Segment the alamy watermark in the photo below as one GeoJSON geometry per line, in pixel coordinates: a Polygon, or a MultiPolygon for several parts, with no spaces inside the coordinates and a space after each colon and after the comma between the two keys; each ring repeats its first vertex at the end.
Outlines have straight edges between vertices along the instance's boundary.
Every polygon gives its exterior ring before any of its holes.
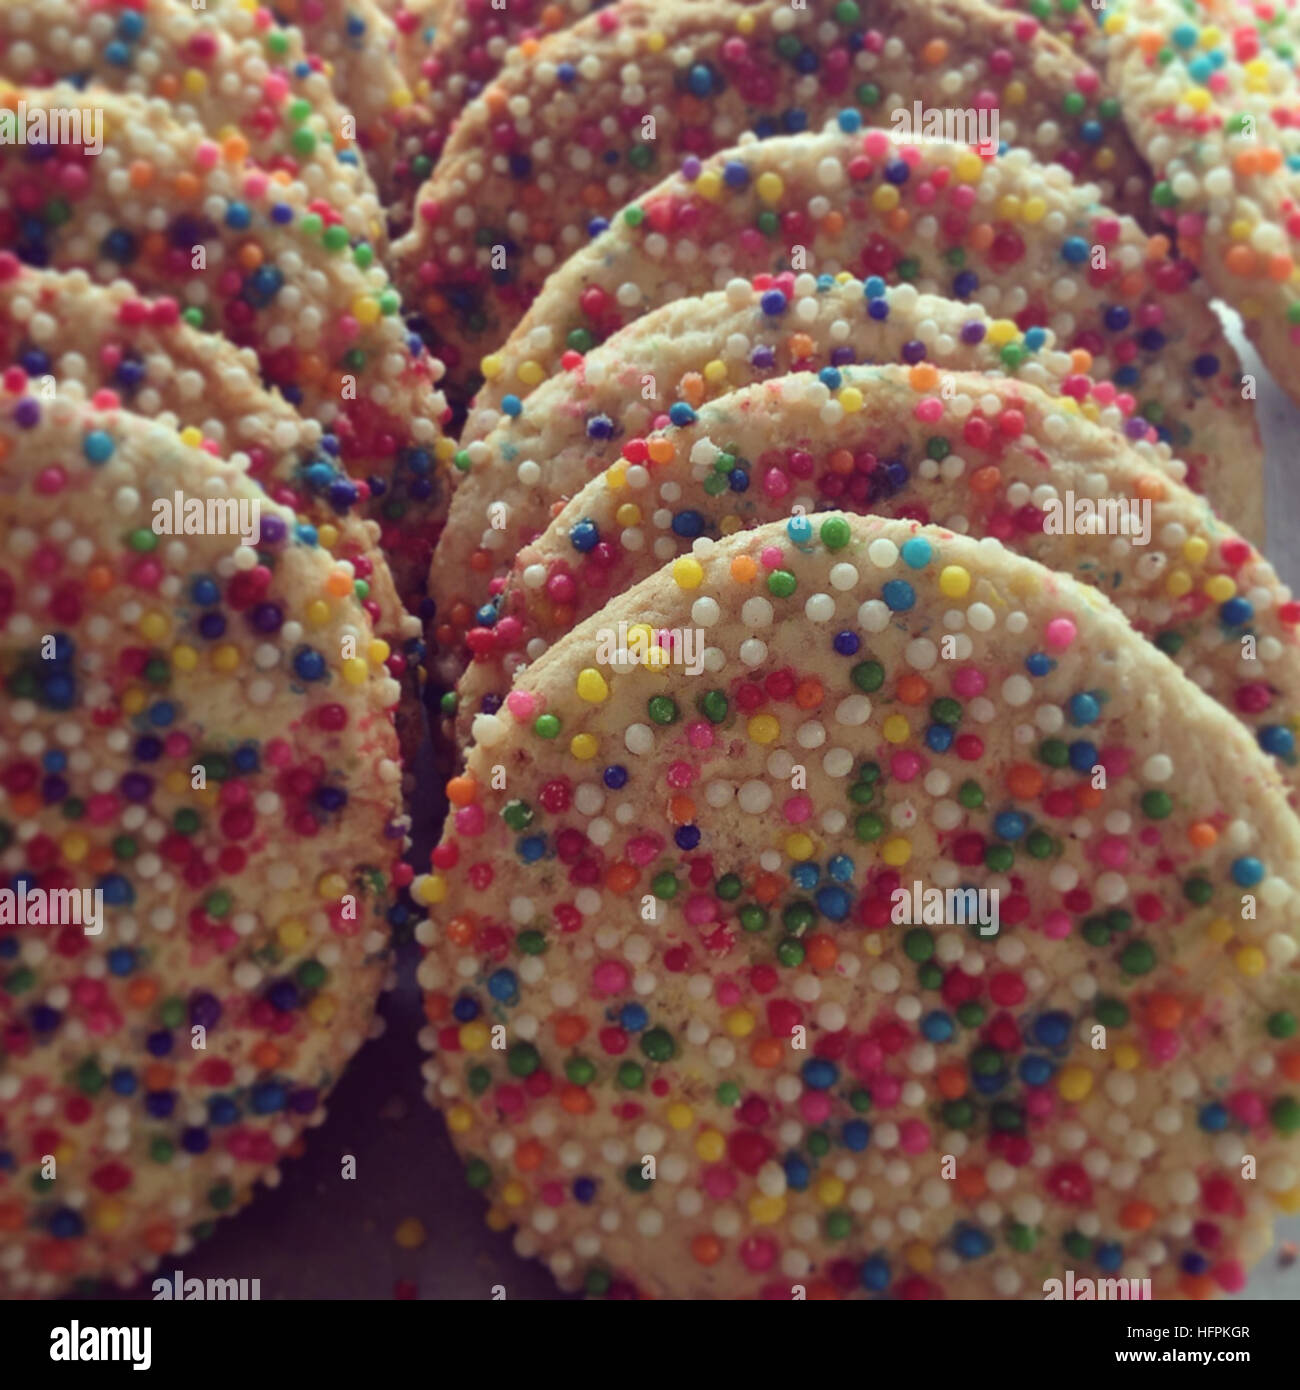
{"type": "Polygon", "coordinates": [[[170,1277],[164,1276],[154,1279],[151,1286],[154,1301],[260,1301],[260,1278],[232,1278],[228,1279],[185,1277],[182,1270],[176,1268],[170,1277]]]}
{"type": "Polygon", "coordinates": [[[1054,1278],[1045,1280],[1043,1284],[1044,1301],[1146,1301],[1152,1299],[1152,1281],[1148,1278],[1122,1278],[1106,1279],[1076,1278],[1073,1269],[1066,1269],[1064,1280],[1054,1278]]]}
{"type": "Polygon", "coordinates": [[[705,631],[694,628],[655,629],[646,624],[620,622],[616,628],[600,628],[597,632],[595,660],[598,664],[617,667],[642,665],[655,670],[672,665],[681,666],[688,675],[699,675],[704,669],[705,631]]]}
{"type": "Polygon", "coordinates": [[[31,145],[35,146],[80,145],[89,156],[98,156],[103,151],[103,110],[98,108],[29,106],[25,100],[19,99],[14,109],[0,109],[0,145],[31,145]]]}
{"type": "Polygon", "coordinates": [[[83,927],[86,935],[99,935],[103,929],[103,889],[44,889],[25,887],[17,890],[8,888],[0,889],[0,927],[9,926],[78,925],[83,927]]]}
{"type": "Polygon", "coordinates": [[[914,881],[910,889],[900,886],[891,893],[891,921],[896,925],[978,925],[980,936],[995,936],[1000,925],[999,890],[967,888],[945,889],[926,887],[919,881],[914,881]]]}
{"type": "Polygon", "coordinates": [[[261,500],[254,498],[209,498],[187,497],[178,489],[172,498],[159,497],[152,504],[152,531],[159,535],[238,535],[248,547],[259,542],[261,532],[261,500]]]}
{"type": "Polygon", "coordinates": [[[894,134],[902,137],[942,139],[975,147],[982,156],[989,157],[997,153],[1000,145],[1000,111],[996,108],[926,108],[919,99],[914,101],[911,108],[899,107],[890,112],[890,126],[894,134]]]}
{"type": "Polygon", "coordinates": [[[1152,502],[1148,499],[1109,497],[1077,497],[1072,490],[1067,490],[1062,497],[1049,498],[1044,505],[1044,533],[1050,535],[1106,535],[1129,536],[1139,545],[1145,546],[1150,541],[1152,525],[1152,502]]]}

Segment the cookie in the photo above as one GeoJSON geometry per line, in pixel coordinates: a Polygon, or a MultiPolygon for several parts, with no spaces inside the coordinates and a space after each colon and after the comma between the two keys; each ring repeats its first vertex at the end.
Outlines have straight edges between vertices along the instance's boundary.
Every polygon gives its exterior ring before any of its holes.
{"type": "Polygon", "coordinates": [[[1002,0],[1004,7],[1029,15],[1055,36],[1059,38],[1105,74],[1106,46],[1101,24],[1103,5],[1094,6],[1090,0],[1002,0]]]}
{"type": "Polygon", "coordinates": [[[352,566],[355,592],[378,636],[392,649],[384,665],[405,691],[396,718],[404,758],[413,758],[424,735],[418,679],[424,656],[421,623],[403,607],[379,547],[378,525],[354,515],[355,487],[336,461],[337,440],[259,384],[256,358],[218,336],[193,329],[183,320],[176,300],[144,300],[123,280],[108,286],[96,285],[81,271],[64,274],[23,267],[8,253],[0,253],[0,363],[8,364],[7,390],[39,394],[55,382],[76,382],[88,398],[104,391],[133,412],[155,421],[168,420],[187,442],[246,465],[250,477],[276,502],[291,509],[330,554],[352,566]]]}
{"type": "Polygon", "coordinates": [[[443,369],[402,321],[401,301],[367,242],[353,242],[338,215],[287,176],[266,169],[137,97],[104,93],[81,97],[70,108],[68,90],[7,88],[0,95],[11,107],[23,101],[28,118],[57,109],[82,117],[82,135],[102,139],[103,151],[92,158],[85,144],[0,147],[0,241],[26,263],[63,270],[81,267],[100,283],[125,275],[144,295],[172,295],[192,325],[217,331],[257,353],[264,383],[337,437],[339,459],[353,480],[359,510],[380,522],[381,540],[403,597],[414,603],[423,593],[431,548],[446,508],[443,462],[453,447],[439,432],[447,407],[437,385],[443,369]],[[102,111],[102,134],[90,133],[102,111]]]}
{"type": "MultiPolygon", "coordinates": [[[[1012,319],[994,320],[979,307],[917,293],[912,285],[787,273],[743,281],[699,298],[674,301],[641,317],[587,354],[573,371],[550,378],[520,402],[517,413],[503,413],[492,433],[458,452],[453,461],[462,472],[431,569],[430,590],[440,599],[436,635],[439,653],[451,654],[489,596],[496,575],[549,520],[555,506],[616,459],[622,443],[699,408],[702,402],[747,384],[797,371],[833,370],[857,362],[899,362],[1011,374],[1078,401],[1085,415],[1139,438],[1158,439],[1158,427],[1137,414],[1138,398],[1089,376],[1091,354],[1057,350],[1050,329],[1019,330],[1012,319]]],[[[1207,493],[1218,514],[1257,541],[1263,530],[1262,458],[1259,449],[1232,464],[1197,453],[1187,467],[1188,484],[1207,493]]]]}
{"type": "Polygon", "coordinates": [[[1157,176],[1152,191],[1153,211],[1177,236],[1180,249],[1198,264],[1211,288],[1241,314],[1246,331],[1274,376],[1294,400],[1300,401],[1296,354],[1300,331],[1300,87],[1295,64],[1297,24],[1286,8],[1274,5],[1167,3],[1163,0],[1129,0],[1106,10],[1109,80],[1123,103],[1125,120],[1157,176]]]}
{"type": "Polygon", "coordinates": [[[413,886],[432,914],[422,929],[428,1085],[496,1229],[516,1227],[515,1250],[544,1260],[562,1287],[604,1297],[1056,1298],[1079,1280],[1134,1279],[1132,1297],[1197,1298],[1240,1289],[1278,1214],[1300,1208],[1294,926],[1300,832],[1273,767],[1240,724],[1193,686],[1100,595],[1001,548],[910,521],[831,514],[743,531],[659,571],[609,604],[522,673],[500,713],[479,718],[466,772],[448,785],[452,809],[430,873],[413,886]],[[654,669],[617,657],[620,623],[672,632],[674,660],[654,669]],[[688,633],[702,670],[683,664],[688,633]]]}
{"type": "Polygon", "coordinates": [[[859,128],[855,112],[816,137],[749,144],[704,162],[694,161],[633,206],[553,276],[510,341],[486,362],[489,378],[461,436],[462,447],[481,438],[549,376],[575,368],[586,350],[632,320],[676,298],[709,290],[734,277],[801,269],[818,275],[842,270],[978,303],[993,315],[1013,320],[1019,329],[1050,328],[1060,348],[1088,352],[1094,373],[1137,399],[1139,413],[1202,472],[1215,460],[1239,460],[1244,476],[1242,522],[1254,534],[1262,529],[1262,503],[1252,493],[1263,459],[1250,400],[1244,399],[1239,362],[1188,263],[1172,252],[1166,238],[1148,238],[1133,220],[1115,215],[1059,167],[1039,165],[1021,150],[984,161],[972,150],[940,141],[914,142],[859,128]]]}
{"type": "Polygon", "coordinates": [[[406,880],[397,745],[389,713],[399,694],[354,588],[356,574],[297,528],[292,512],[268,500],[239,465],[183,443],[172,428],[120,410],[91,410],[73,385],[53,393],[0,396],[0,678],[5,683],[0,729],[0,841],[5,883],[0,899],[0,1004],[5,1022],[0,1078],[6,1181],[0,1193],[0,1293],[47,1296],[103,1279],[127,1286],[169,1254],[188,1251],[220,1216],[242,1207],[323,1117],[323,1099],[368,1032],[386,967],[388,898],[406,880]]]}
{"type": "Polygon", "coordinates": [[[427,114],[415,102],[399,53],[401,38],[391,16],[374,0],[274,0],[270,10],[282,25],[300,28],[315,66],[326,73],[337,96],[354,119],[356,137],[365,160],[381,192],[391,220],[398,229],[405,229],[410,193],[398,171],[404,143],[427,124],[427,114]]]}
{"type": "Polygon", "coordinates": [[[465,637],[473,658],[457,687],[458,730],[466,735],[479,711],[498,709],[516,671],[610,599],[666,562],[741,528],[834,507],[930,522],[979,538],[986,537],[1110,596],[1136,629],[1180,664],[1190,679],[1250,726],[1261,748],[1278,758],[1291,785],[1300,788],[1294,731],[1300,727],[1300,607],[1263,557],[1175,479],[1177,463],[1079,419],[1070,398],[1055,399],[1031,385],[924,365],[842,369],[817,378],[799,375],[750,387],[703,405],[693,421],[623,445],[621,457],[569,501],[538,540],[518,551],[500,594],[465,637]]]}
{"type": "Polygon", "coordinates": [[[723,0],[716,4],[622,0],[540,43],[531,57],[516,49],[483,95],[465,108],[417,205],[412,231],[394,246],[394,275],[408,297],[426,313],[452,384],[469,390],[482,361],[515,328],[553,270],[686,157],[696,162],[754,132],[763,137],[815,129],[845,107],[860,119],[897,129],[933,115],[950,135],[960,128],[968,139],[1024,145],[1098,183],[1117,206],[1144,206],[1144,171],[1112,109],[1093,102],[1099,75],[1032,21],[973,0],[882,0],[870,7],[794,8],[785,0],[723,0]]]}
{"type": "Polygon", "coordinates": [[[233,150],[243,146],[259,164],[285,171],[336,209],[351,234],[382,246],[386,222],[375,189],[358,155],[355,140],[346,137],[347,115],[321,73],[310,68],[299,31],[277,27],[265,10],[255,11],[231,0],[210,0],[198,7],[161,0],[140,0],[128,7],[108,9],[98,0],[44,0],[0,5],[0,75],[32,87],[68,80],[81,89],[87,83],[164,102],[174,119],[195,121],[233,150]]]}

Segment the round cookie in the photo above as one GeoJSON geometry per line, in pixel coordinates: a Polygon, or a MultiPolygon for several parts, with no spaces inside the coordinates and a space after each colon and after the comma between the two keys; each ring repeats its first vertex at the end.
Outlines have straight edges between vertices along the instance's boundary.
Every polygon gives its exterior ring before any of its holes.
{"type": "Polygon", "coordinates": [[[1101,6],[1094,7],[1090,0],[1000,0],[1005,8],[1027,14],[1098,68],[1101,73],[1105,73],[1106,48],[1104,35],[1100,26],[1101,6]]]}
{"type": "MultiPolygon", "coordinates": [[[[458,452],[453,461],[462,472],[431,567],[430,589],[439,599],[438,647],[450,653],[488,596],[494,578],[526,542],[545,528],[557,500],[567,498],[614,459],[624,440],[650,432],[707,400],[757,380],[863,362],[897,361],[1010,374],[1079,401],[1085,415],[1134,436],[1157,439],[1157,426],[1137,415],[1138,398],[1089,377],[1090,353],[1057,351],[1050,330],[1034,327],[1022,333],[1011,320],[993,320],[978,306],[918,294],[912,285],[790,273],[733,281],[726,290],[672,302],[641,317],[586,354],[575,370],[550,378],[520,402],[516,413],[503,413],[494,431],[458,452]]],[[[1228,472],[1222,460],[1198,454],[1187,460],[1189,484],[1205,492],[1218,514],[1256,541],[1263,539],[1263,479],[1248,472],[1262,458],[1259,450],[1228,472]]]]}
{"type": "Polygon", "coordinates": [[[994,9],[976,0],[891,0],[836,6],[829,15],[780,0],[723,0],[709,4],[623,0],[540,42],[530,57],[517,48],[489,88],[463,111],[430,180],[418,197],[412,231],[394,246],[395,279],[427,315],[451,382],[467,389],[488,354],[516,327],[549,274],[622,207],[650,188],[685,157],[697,160],[734,144],[748,131],[767,136],[816,129],[843,107],[883,126],[947,111],[1000,110],[998,128],[979,129],[979,139],[1025,145],[1099,183],[1118,208],[1144,207],[1144,170],[1113,111],[1092,101],[1099,75],[1029,19],[994,9]]]}
{"type": "MultiPolygon", "coordinates": [[[[1239,361],[1187,264],[1172,253],[1166,238],[1149,238],[1131,219],[1115,215],[1059,166],[1039,165],[1020,149],[985,161],[970,149],[939,141],[914,142],[859,129],[853,112],[818,136],[755,143],[692,164],[627,210],[552,277],[509,343],[486,361],[489,376],[461,435],[462,447],[482,437],[547,377],[575,367],[585,350],[629,322],[676,298],[717,288],[731,278],[800,268],[818,274],[843,270],[978,303],[1022,329],[1050,327],[1060,348],[1090,353],[1093,373],[1132,394],[1178,454],[1243,461],[1247,479],[1261,476],[1262,454],[1250,400],[1243,400],[1239,361]]],[[[1262,502],[1242,518],[1257,533],[1262,502]]]]}
{"type": "MultiPolygon", "coordinates": [[[[193,325],[215,330],[256,352],[264,382],[338,438],[338,458],[354,481],[361,508],[381,525],[381,540],[403,597],[414,603],[423,595],[431,549],[446,509],[443,461],[454,448],[438,429],[448,412],[437,385],[443,369],[402,321],[400,298],[367,242],[353,242],[336,213],[286,176],[262,168],[188,125],[173,122],[159,105],[131,96],[102,93],[77,98],[77,113],[103,112],[103,151],[92,158],[76,143],[26,149],[0,160],[0,241],[27,263],[58,269],[83,268],[100,283],[126,276],[145,295],[173,295],[193,325]]],[[[68,90],[0,88],[0,100],[26,101],[28,114],[68,104],[68,90]]]]}
{"type": "Polygon", "coordinates": [[[337,440],[259,384],[256,357],[219,337],[189,327],[174,300],[143,300],[126,281],[97,286],[81,271],[62,273],[22,267],[9,253],[0,253],[0,365],[7,366],[6,384],[11,394],[26,389],[38,394],[48,381],[77,383],[88,398],[107,391],[130,410],[151,420],[169,419],[187,442],[246,465],[250,476],[273,501],[290,508],[337,560],[349,563],[355,575],[355,591],[377,634],[392,649],[385,663],[390,675],[403,686],[404,698],[396,717],[404,757],[413,758],[423,737],[418,678],[425,654],[420,621],[404,609],[378,545],[379,526],[354,514],[356,488],[336,460],[337,440]]]}
{"type": "Polygon", "coordinates": [[[544,1260],[562,1286],[611,1297],[1044,1298],[1053,1277],[1149,1279],[1154,1298],[1204,1297],[1241,1288],[1276,1216],[1300,1206],[1293,920],[1300,833],[1273,768],[1239,724],[1194,687],[1100,595],[1000,548],[911,522],[829,514],[809,532],[777,524],[731,536],[693,563],[663,569],[592,617],[521,675],[500,714],[482,717],[431,872],[413,886],[432,914],[422,929],[428,1084],[496,1230],[516,1226],[515,1249],[544,1260]],[[602,663],[606,639],[623,622],[701,636],[705,670],[602,663]],[[1257,1157],[1258,1179],[1243,1180],[1242,1154],[1257,1157]]]}
{"type": "Polygon", "coordinates": [[[846,368],[826,377],[794,376],[747,388],[702,406],[697,419],[646,439],[628,440],[619,459],[568,501],[539,539],[518,551],[501,593],[465,639],[473,658],[457,686],[458,730],[465,737],[479,711],[498,709],[518,669],[619,593],[676,557],[689,567],[691,554],[738,529],[834,507],[930,522],[979,538],[986,537],[1109,595],[1137,630],[1172,657],[1195,683],[1250,726],[1262,749],[1279,759],[1289,783],[1300,789],[1294,730],[1300,727],[1300,607],[1265,559],[1176,480],[1178,462],[1147,446],[1134,447],[1072,415],[1070,398],[1054,399],[1030,384],[938,369],[929,363],[914,367],[846,368]],[[1084,529],[1102,498],[1121,507],[1101,516],[1102,534],[1084,529]]]}
{"type": "Polygon", "coordinates": [[[407,881],[397,751],[390,711],[398,696],[347,566],[302,536],[291,512],[265,499],[240,466],[183,443],[172,429],[123,411],[91,409],[74,389],[0,397],[0,679],[5,684],[0,736],[0,855],[7,899],[0,911],[0,1009],[5,1019],[0,1077],[6,1180],[0,1191],[0,1293],[47,1296],[105,1278],[127,1286],[167,1255],[189,1251],[220,1216],[242,1207],[323,1117],[323,1099],[369,1030],[386,967],[386,911],[393,888],[407,881]],[[167,532],[155,501],[183,498],[250,508],[255,547],[233,534],[167,532]]]}
{"type": "Polygon", "coordinates": [[[427,123],[427,112],[415,102],[399,54],[401,38],[391,16],[374,0],[273,0],[271,11],[282,25],[300,27],[313,61],[325,71],[339,99],[354,118],[356,139],[382,195],[393,226],[402,231],[408,218],[411,181],[400,178],[398,170],[403,144],[415,134],[416,139],[427,123]]]}
{"type": "Polygon", "coordinates": [[[83,88],[88,81],[109,89],[164,101],[175,120],[192,120],[232,147],[242,144],[259,164],[284,170],[337,210],[351,234],[384,245],[385,219],[374,188],[350,140],[344,136],[346,112],[334,96],[324,75],[311,69],[298,31],[276,27],[266,10],[253,10],[233,0],[206,0],[201,8],[166,0],[143,0],[112,11],[99,0],[41,0],[0,6],[0,74],[24,85],[39,86],[66,79],[83,88]]]}
{"type": "Polygon", "coordinates": [[[1295,349],[1300,345],[1300,80],[1296,71],[1297,23],[1291,7],[1245,4],[1168,3],[1164,0],[1127,0],[1106,10],[1109,79],[1122,103],[1126,122],[1157,176],[1152,191],[1152,212],[1175,232],[1181,249],[1200,266],[1210,287],[1241,313],[1245,329],[1279,383],[1298,402],[1300,398],[1295,349]]]}

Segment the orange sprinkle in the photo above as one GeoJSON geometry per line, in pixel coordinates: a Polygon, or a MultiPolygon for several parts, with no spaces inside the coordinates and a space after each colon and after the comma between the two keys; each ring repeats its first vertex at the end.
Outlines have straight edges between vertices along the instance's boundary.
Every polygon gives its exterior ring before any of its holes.
{"type": "Polygon", "coordinates": [[[831,470],[840,475],[847,475],[853,472],[854,462],[852,453],[846,449],[838,449],[831,452],[828,460],[831,470]]]}
{"type": "Polygon", "coordinates": [[[662,437],[653,438],[647,442],[647,453],[651,462],[658,464],[665,464],[669,462],[675,457],[676,451],[675,446],[671,440],[662,437]]]}
{"type": "Polygon", "coordinates": [[[1138,1231],[1148,1229],[1155,1220],[1156,1210],[1152,1204],[1144,1200],[1137,1199],[1124,1203],[1119,1215],[1120,1224],[1124,1229],[1138,1231]]]}
{"type": "Polygon", "coordinates": [[[521,1172],[531,1172],[540,1167],[546,1155],[545,1147],[535,1139],[528,1139],[517,1148],[515,1155],[515,1166],[521,1172]]]}
{"type": "Polygon", "coordinates": [[[1174,996],[1162,993],[1154,995],[1146,1002],[1146,1017],[1150,1026],[1163,1029],[1175,1029],[1181,1023],[1183,1016],[1183,1009],[1179,1000],[1174,996]]]}
{"type": "Polygon", "coordinates": [[[921,50],[922,61],[928,66],[936,66],[944,62],[949,52],[949,46],[946,40],[939,38],[935,38],[928,41],[921,50]]]}
{"type": "Polygon", "coordinates": [[[457,946],[467,946],[472,942],[476,929],[475,923],[470,917],[462,915],[453,918],[449,921],[446,929],[448,941],[457,946]]]}
{"type": "Polygon", "coordinates": [[[991,246],[995,236],[995,228],[990,224],[985,222],[973,225],[969,230],[966,237],[966,244],[968,248],[977,251],[985,251],[991,246]]]}
{"type": "Polygon", "coordinates": [[[669,803],[669,818],[674,824],[681,825],[691,824],[695,820],[696,810],[696,805],[693,799],[687,796],[674,796],[669,803]]]}
{"type": "Polygon", "coordinates": [[[593,1099],[582,1086],[570,1083],[562,1088],[560,1095],[560,1102],[563,1109],[570,1114],[588,1114],[595,1108],[593,1099]]]}
{"type": "Polygon", "coordinates": [[[815,969],[823,971],[833,969],[838,961],[838,948],[828,934],[818,933],[809,937],[805,943],[806,957],[810,965],[815,969]]]}
{"type": "Polygon", "coordinates": [[[815,678],[808,678],[801,681],[795,691],[795,704],[802,709],[812,709],[820,706],[824,699],[824,689],[820,681],[815,678]]]}
{"type": "Polygon", "coordinates": [[[757,1066],[768,1069],[778,1066],[783,1055],[783,1046],[779,1039],[768,1037],[755,1040],[750,1049],[750,1059],[757,1066]]]}
{"type": "Polygon", "coordinates": [[[690,1253],[697,1263],[707,1266],[713,1265],[720,1259],[723,1252],[722,1242],[715,1234],[705,1232],[697,1235],[690,1241],[690,1253]]]}
{"type": "Polygon", "coordinates": [[[742,555],[734,558],[731,562],[729,569],[731,577],[735,582],[746,584],[752,582],[757,572],[757,564],[750,556],[742,555]]]}
{"type": "Polygon", "coordinates": [[[133,1008],[146,1008],[156,999],[159,989],[157,981],[151,977],[139,977],[132,980],[127,990],[127,1000],[133,1008]]]}
{"type": "Polygon", "coordinates": [[[1204,821],[1199,821],[1192,824],[1188,829],[1188,838],[1192,845],[1199,849],[1207,849],[1211,847],[1217,842],[1218,834],[1216,829],[1211,823],[1204,821]]]}
{"type": "Polygon", "coordinates": [[[458,806],[466,806],[474,802],[478,794],[478,784],[472,773],[466,773],[450,779],[446,785],[446,795],[452,804],[458,806]]]}
{"type": "Polygon", "coordinates": [[[996,465],[987,465],[976,470],[971,475],[969,484],[972,491],[979,493],[991,492],[1000,486],[1001,478],[1000,471],[996,465]]]}
{"type": "Polygon", "coordinates": [[[637,870],[631,865],[624,861],[618,861],[610,867],[607,872],[605,882],[607,887],[614,893],[622,894],[631,890],[636,884],[638,876],[637,870]]]}
{"type": "Polygon", "coordinates": [[[1227,270],[1232,274],[1243,277],[1249,277],[1255,273],[1256,265],[1256,256],[1252,248],[1243,244],[1238,244],[1229,248],[1224,256],[1224,263],[1227,270]]]}
{"type": "Polygon", "coordinates": [[[909,673],[899,678],[897,686],[897,694],[900,701],[907,705],[917,705],[925,701],[929,693],[929,686],[923,677],[915,673],[909,673]]]}
{"type": "Polygon", "coordinates": [[[984,1171],[980,1167],[963,1165],[958,1167],[957,1175],[955,1180],[958,1193],[961,1197],[969,1201],[976,1201],[986,1195],[988,1189],[984,1171]]]}
{"type": "Polygon", "coordinates": [[[909,372],[909,384],[914,391],[921,392],[927,392],[933,389],[938,383],[939,375],[937,368],[931,363],[921,363],[912,367],[909,372]]]}
{"type": "Polygon", "coordinates": [[[1136,490],[1140,499],[1149,500],[1153,502],[1163,500],[1166,494],[1166,487],[1165,480],[1157,475],[1145,474],[1138,479],[1136,490]]]}
{"type": "Polygon", "coordinates": [[[562,1045],[570,1046],[578,1042],[585,1036],[588,1026],[586,1021],[582,1016],[570,1014],[560,1016],[555,1020],[553,1025],[557,1041],[562,1045]]]}
{"type": "Polygon", "coordinates": [[[965,1070],[961,1064],[951,1063],[941,1067],[936,1074],[936,1083],[941,1094],[946,1099],[957,1099],[965,1095],[967,1088],[967,1078],[965,1070]]]}
{"type": "Polygon", "coordinates": [[[1042,790],[1044,779],[1040,770],[1032,764],[1020,763],[1011,766],[1006,773],[1006,783],[1009,791],[1019,799],[1028,800],[1037,797],[1042,790]]]}

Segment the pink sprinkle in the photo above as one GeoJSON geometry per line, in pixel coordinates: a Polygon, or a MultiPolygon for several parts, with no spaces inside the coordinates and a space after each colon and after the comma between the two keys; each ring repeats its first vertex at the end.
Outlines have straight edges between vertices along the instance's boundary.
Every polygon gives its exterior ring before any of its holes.
{"type": "Polygon", "coordinates": [[[1178,1054],[1181,1048],[1181,1039],[1175,1031],[1168,1029],[1158,1029],[1152,1031],[1148,1040],[1148,1050],[1152,1058],[1159,1062],[1167,1062],[1173,1060],[1178,1054]]]}
{"type": "Polygon", "coordinates": [[[733,1171],[720,1165],[714,1165],[705,1170],[702,1180],[702,1184],[707,1194],[714,1199],[719,1201],[727,1199],[735,1190],[738,1180],[733,1171]]]}
{"type": "Polygon", "coordinates": [[[782,550],[776,546],[767,546],[760,552],[760,560],[763,566],[768,569],[776,569],[781,566],[783,559],[782,550]]]}
{"type": "Polygon", "coordinates": [[[873,1079],[869,1088],[873,1103],[885,1107],[896,1105],[901,1097],[902,1083],[898,1078],[889,1075],[881,1074],[873,1079]]]}
{"type": "Polygon", "coordinates": [[[525,721],[532,718],[536,707],[536,702],[532,693],[524,690],[514,690],[507,696],[506,705],[510,713],[516,720],[525,721]]]}
{"type": "Polygon", "coordinates": [[[712,895],[700,894],[692,894],[685,904],[684,915],[692,925],[701,926],[711,923],[716,920],[718,908],[717,901],[712,895]]]}
{"type": "Polygon", "coordinates": [[[1042,929],[1043,933],[1048,939],[1059,940],[1067,938],[1071,933],[1072,925],[1070,916],[1064,911],[1059,908],[1048,913],[1044,920],[1042,929]]]}
{"type": "Polygon", "coordinates": [[[923,1153],[930,1145],[931,1135],[930,1127],[924,1122],[918,1119],[907,1119],[900,1126],[900,1144],[904,1151],[911,1154],[923,1153]]]}
{"type": "Polygon", "coordinates": [[[1040,1119],[1048,1117],[1053,1112],[1053,1102],[1051,1094],[1043,1088],[1027,1089],[1024,1095],[1024,1104],[1028,1115],[1033,1118],[1040,1119]]]}
{"type": "Polygon", "coordinates": [[[631,977],[626,966],[617,961],[604,961],[593,971],[593,986],[596,993],[605,996],[610,996],[625,991],[631,977]]]}
{"type": "Polygon", "coordinates": [[[697,720],[687,726],[687,737],[691,747],[702,750],[711,748],[714,743],[714,732],[712,727],[706,720],[697,720]]]}
{"type": "Polygon", "coordinates": [[[987,687],[987,677],[985,672],[975,667],[964,667],[956,673],[953,683],[954,691],[964,698],[972,698],[983,693],[987,687]]]}
{"type": "Polygon", "coordinates": [[[782,808],[785,818],[789,823],[798,824],[807,820],[812,815],[813,807],[811,799],[803,795],[792,797],[786,800],[782,808]]]}
{"type": "Polygon", "coordinates": [[[485,817],[482,805],[475,804],[458,810],[455,817],[455,826],[457,833],[469,837],[474,837],[482,834],[485,828],[485,817]]]}
{"type": "Polygon", "coordinates": [[[1123,867],[1128,861],[1129,853],[1128,841],[1121,836],[1108,836],[1098,845],[1098,858],[1109,867],[1118,869],[1123,867]]]}
{"type": "Polygon", "coordinates": [[[914,779],[921,771],[923,767],[923,762],[920,756],[913,750],[903,750],[894,754],[891,759],[891,770],[895,778],[904,782],[908,782],[914,779]]]}
{"type": "Polygon", "coordinates": [[[757,1272],[769,1269],[777,1257],[777,1246],[765,1236],[752,1236],[745,1239],[738,1248],[738,1252],[747,1269],[757,1272]]]}
{"type": "Polygon", "coordinates": [[[918,402],[914,409],[914,414],[919,421],[929,424],[936,423],[942,418],[944,409],[942,400],[936,397],[927,397],[918,402]]]}
{"type": "Polygon", "coordinates": [[[715,987],[715,995],[718,1003],[724,1007],[731,1007],[739,1003],[742,997],[742,992],[735,980],[719,979],[715,987]]]}
{"type": "Polygon", "coordinates": [[[799,1104],[802,1117],[808,1123],[819,1124],[825,1121],[830,1115],[832,1104],[830,1096],[824,1092],[807,1089],[800,1098],[799,1104]]]}
{"type": "Polygon", "coordinates": [[[212,141],[203,141],[198,146],[195,152],[195,162],[201,169],[209,170],[216,166],[220,157],[219,147],[212,141]]]}
{"type": "Polygon", "coordinates": [[[1067,617],[1061,617],[1052,620],[1046,625],[1045,634],[1048,645],[1060,649],[1066,649],[1072,645],[1077,635],[1077,629],[1073,620],[1067,617]]]}
{"type": "Polygon", "coordinates": [[[875,159],[883,157],[889,149],[889,139],[882,130],[872,130],[865,135],[863,141],[863,148],[868,155],[875,159]]]}

